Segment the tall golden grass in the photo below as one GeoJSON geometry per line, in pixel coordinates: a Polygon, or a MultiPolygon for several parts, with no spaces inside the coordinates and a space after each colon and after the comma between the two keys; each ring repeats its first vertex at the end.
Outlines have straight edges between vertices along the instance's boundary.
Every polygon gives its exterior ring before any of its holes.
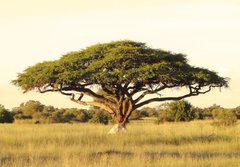
{"type": "Polygon", "coordinates": [[[234,127],[222,128],[215,127],[211,125],[211,121],[194,121],[183,123],[168,123],[160,125],[156,125],[152,123],[133,123],[128,125],[128,132],[123,134],[111,135],[107,134],[112,125],[74,124],[50,124],[40,125],[18,124],[0,124],[0,166],[3,167],[60,167],[69,167],[88,166],[103,167],[107,166],[116,167],[135,166],[133,167],[164,166],[174,167],[178,166],[189,167],[204,167],[212,166],[217,167],[236,166],[240,166],[240,125],[234,127]]]}

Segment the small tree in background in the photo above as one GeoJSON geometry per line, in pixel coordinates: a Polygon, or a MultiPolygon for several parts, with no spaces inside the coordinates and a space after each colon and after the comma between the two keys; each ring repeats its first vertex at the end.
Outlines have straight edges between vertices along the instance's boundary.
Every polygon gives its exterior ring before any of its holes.
{"type": "Polygon", "coordinates": [[[192,105],[189,102],[182,100],[178,101],[175,101],[170,103],[166,103],[165,105],[165,109],[162,109],[162,110],[159,114],[158,122],[173,121],[177,122],[182,121],[189,121],[194,119],[195,117],[195,113],[194,113],[192,105]]]}
{"type": "Polygon", "coordinates": [[[19,113],[17,114],[21,113],[26,117],[31,117],[35,115],[35,114],[38,115],[44,110],[44,105],[39,102],[39,101],[30,100],[25,103],[20,104],[20,106],[13,109],[14,113],[19,113]]]}
{"type": "Polygon", "coordinates": [[[13,114],[6,109],[5,110],[4,106],[0,105],[0,123],[12,123],[14,121],[13,114]]]}

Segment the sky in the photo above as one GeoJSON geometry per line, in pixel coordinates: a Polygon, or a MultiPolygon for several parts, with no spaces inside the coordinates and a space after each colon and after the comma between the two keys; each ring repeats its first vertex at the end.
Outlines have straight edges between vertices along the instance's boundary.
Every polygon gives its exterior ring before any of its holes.
{"type": "Polygon", "coordinates": [[[127,39],[137,41],[144,42],[150,47],[163,49],[177,53],[182,53],[186,54],[190,64],[194,66],[208,68],[217,72],[222,76],[230,78],[229,88],[217,89],[207,94],[187,99],[195,106],[206,107],[216,104],[230,108],[240,106],[240,74],[240,4],[240,0],[180,0],[81,0],[0,0],[0,92],[0,104],[10,109],[17,106],[21,103],[30,100],[37,100],[46,105],[52,105],[56,107],[79,107],[79,105],[75,104],[68,99],[70,98],[55,93],[41,94],[34,92],[23,94],[20,89],[10,84],[10,81],[16,78],[17,74],[21,72],[28,67],[45,60],[54,60],[71,51],[76,51],[97,43],[108,42],[127,39]]]}

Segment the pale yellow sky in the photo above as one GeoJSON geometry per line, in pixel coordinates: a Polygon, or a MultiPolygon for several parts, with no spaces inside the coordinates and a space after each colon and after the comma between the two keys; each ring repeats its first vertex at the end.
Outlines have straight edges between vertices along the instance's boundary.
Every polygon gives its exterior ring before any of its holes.
{"type": "Polygon", "coordinates": [[[40,61],[57,59],[63,54],[74,50],[78,50],[95,43],[102,42],[108,42],[114,40],[128,39],[145,42],[151,47],[164,49],[187,54],[190,64],[211,69],[219,72],[220,74],[231,78],[229,89],[216,90],[208,94],[188,99],[189,101],[198,106],[209,106],[215,103],[219,104],[225,107],[235,107],[240,105],[240,100],[238,97],[240,93],[240,78],[239,74],[240,68],[239,58],[240,52],[240,1],[235,0],[188,0],[123,0],[119,1],[109,0],[37,0],[0,0],[0,54],[1,58],[0,67],[0,103],[9,108],[20,105],[20,103],[30,99],[38,100],[47,105],[53,105],[57,107],[77,107],[66,97],[55,94],[47,94],[41,95],[34,93],[22,94],[19,89],[9,84],[10,80],[14,79],[17,73],[34,64],[40,61]]]}

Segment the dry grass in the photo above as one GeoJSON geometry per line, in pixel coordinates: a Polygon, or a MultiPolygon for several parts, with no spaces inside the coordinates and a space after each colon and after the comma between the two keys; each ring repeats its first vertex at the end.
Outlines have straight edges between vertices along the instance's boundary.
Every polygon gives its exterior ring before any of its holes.
{"type": "Polygon", "coordinates": [[[137,123],[129,124],[127,133],[116,135],[106,135],[112,125],[105,126],[103,125],[81,124],[60,124],[42,125],[4,124],[0,125],[0,166],[3,167],[37,166],[42,167],[59,167],[92,166],[100,167],[104,166],[136,166],[140,167],[155,166],[177,166],[192,167],[196,166],[204,167],[213,166],[218,167],[233,166],[239,166],[240,162],[240,125],[228,128],[218,128],[211,126],[211,122],[207,121],[196,121],[185,123],[171,123],[159,125],[155,125],[151,123],[139,124],[137,123]]]}

